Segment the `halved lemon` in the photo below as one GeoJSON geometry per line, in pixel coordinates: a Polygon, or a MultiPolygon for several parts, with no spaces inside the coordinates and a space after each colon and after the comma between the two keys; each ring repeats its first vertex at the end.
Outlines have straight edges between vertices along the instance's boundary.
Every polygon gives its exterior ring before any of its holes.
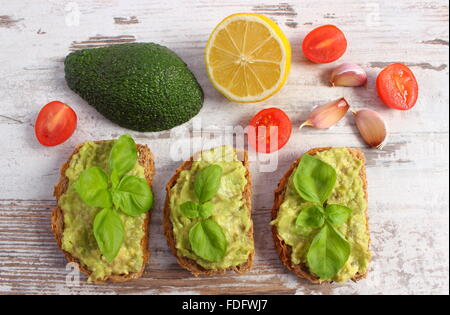
{"type": "Polygon", "coordinates": [[[258,14],[248,13],[238,13],[227,17],[215,27],[209,39],[205,51],[205,62],[208,75],[214,87],[230,100],[243,103],[252,102],[257,102],[267,99],[281,89],[287,78],[290,69],[291,55],[291,50],[289,42],[279,27],[269,18],[258,14]]]}

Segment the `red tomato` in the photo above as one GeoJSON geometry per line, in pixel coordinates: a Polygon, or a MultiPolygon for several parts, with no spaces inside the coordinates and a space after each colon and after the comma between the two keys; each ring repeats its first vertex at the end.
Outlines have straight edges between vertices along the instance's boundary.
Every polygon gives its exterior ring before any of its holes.
{"type": "Polygon", "coordinates": [[[344,34],[340,29],[333,25],[324,25],[313,30],[303,39],[302,49],[305,56],[310,60],[316,63],[330,63],[340,58],[345,52],[347,48],[347,41],[344,34]]]}
{"type": "Polygon", "coordinates": [[[380,97],[384,104],[392,108],[400,110],[409,110],[416,104],[418,97],[418,83],[412,71],[406,66],[400,63],[396,63],[388,66],[381,71],[377,78],[376,84],[379,97],[380,97]]]}
{"type": "Polygon", "coordinates": [[[271,153],[280,149],[287,143],[290,137],[292,129],[292,124],[288,116],[281,110],[277,108],[268,108],[257,113],[250,122],[248,133],[248,140],[250,144],[257,152],[266,153],[271,153]],[[265,127],[264,129],[257,127],[265,127]]]}
{"type": "Polygon", "coordinates": [[[75,111],[67,105],[58,101],[53,101],[44,106],[40,111],[35,122],[35,133],[36,137],[41,144],[45,146],[54,146],[62,143],[68,139],[73,133],[77,124],[77,117],[75,111]]]}

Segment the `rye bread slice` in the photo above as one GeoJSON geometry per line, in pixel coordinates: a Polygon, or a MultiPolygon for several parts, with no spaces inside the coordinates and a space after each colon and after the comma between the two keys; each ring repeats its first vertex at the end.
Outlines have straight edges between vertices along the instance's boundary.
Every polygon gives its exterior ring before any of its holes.
{"type": "MultiPolygon", "coordinates": [[[[176,258],[179,265],[183,268],[191,272],[195,277],[202,276],[212,276],[225,273],[230,270],[232,270],[239,274],[242,274],[252,269],[254,255],[254,250],[249,256],[247,261],[239,265],[224,269],[214,270],[206,269],[198,264],[192,259],[182,256],[178,256],[175,239],[173,232],[173,226],[170,217],[170,201],[171,189],[176,183],[180,174],[184,170],[190,170],[194,159],[192,156],[190,159],[182,163],[182,165],[176,170],[175,175],[171,178],[166,186],[166,195],[163,218],[163,227],[167,242],[173,254],[176,258]]],[[[243,196],[249,212],[250,220],[251,218],[252,206],[252,181],[249,169],[248,153],[244,151],[242,163],[246,169],[246,174],[247,184],[244,189],[243,196]]],[[[250,240],[254,242],[253,233],[253,223],[251,219],[252,224],[249,234],[250,240]]]]}
{"type": "MultiPolygon", "coordinates": [[[[141,269],[137,272],[126,274],[113,274],[94,282],[98,283],[102,283],[106,281],[117,282],[125,282],[134,279],[140,278],[144,272],[145,266],[149,258],[150,254],[148,247],[149,241],[149,232],[148,227],[151,215],[151,211],[148,211],[142,228],[144,232],[144,236],[141,240],[141,245],[143,252],[143,263],[141,269]]],[[[58,247],[62,250],[68,262],[74,262],[78,264],[81,271],[89,276],[92,272],[75,257],[62,249],[62,240],[64,229],[64,214],[61,208],[58,205],[53,211],[51,215],[52,230],[54,234],[58,247]]],[[[144,173],[146,179],[151,188],[153,177],[155,172],[153,155],[149,148],[145,145],[137,144],[138,158],[139,164],[144,167],[144,173]]],[[[65,174],[72,158],[79,150],[83,144],[79,144],[76,148],[67,161],[62,166],[60,172],[60,179],[54,190],[54,195],[58,203],[60,198],[67,190],[69,181],[65,174]]],[[[97,141],[94,143],[100,143],[105,141],[97,141]]]]}
{"type": "MultiPolygon", "coordinates": [[[[279,235],[275,224],[272,228],[273,239],[281,260],[288,269],[299,277],[306,279],[313,283],[325,283],[320,281],[318,277],[312,274],[306,264],[300,264],[296,265],[291,262],[291,258],[292,248],[283,241],[279,235]]],[[[285,192],[291,175],[297,167],[301,159],[301,157],[295,161],[285,175],[281,178],[277,188],[275,191],[275,198],[272,210],[272,220],[276,220],[279,209],[284,200],[285,192]]],[[[359,149],[347,148],[354,158],[360,160],[363,164],[359,175],[363,183],[363,188],[365,193],[366,201],[368,200],[367,183],[365,164],[365,156],[359,149]]],[[[331,149],[331,147],[325,147],[321,148],[313,148],[305,154],[314,155],[317,153],[331,149]]],[[[355,282],[364,278],[367,276],[367,272],[363,274],[356,274],[351,280],[355,282]]],[[[367,232],[370,236],[368,223],[367,208],[365,209],[366,215],[366,220],[367,232]]],[[[369,246],[370,244],[370,238],[369,239],[369,246]]]]}

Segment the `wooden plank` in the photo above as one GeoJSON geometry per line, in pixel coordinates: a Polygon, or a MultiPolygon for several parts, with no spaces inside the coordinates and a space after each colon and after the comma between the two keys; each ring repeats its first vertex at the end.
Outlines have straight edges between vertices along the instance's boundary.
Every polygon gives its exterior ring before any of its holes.
{"type": "MultiPolygon", "coordinates": [[[[431,249],[435,252],[444,253],[445,247],[441,245],[448,235],[429,235],[427,227],[430,223],[438,230],[444,229],[449,216],[444,203],[438,204],[425,210],[412,204],[406,207],[402,202],[385,204],[372,201],[370,215],[373,241],[374,261],[369,279],[356,284],[315,286],[297,279],[286,271],[279,261],[272,243],[269,224],[270,209],[266,207],[254,209],[255,233],[257,252],[254,270],[246,275],[240,276],[232,274],[207,278],[193,278],[178,266],[168,250],[161,229],[161,211],[156,209],[150,226],[151,236],[150,248],[152,256],[143,278],[126,284],[93,285],[82,282],[79,288],[71,288],[71,293],[112,293],[116,294],[139,293],[180,293],[184,290],[201,294],[228,293],[262,293],[266,294],[287,293],[361,293],[382,294],[384,286],[389,286],[391,290],[401,290],[405,293],[441,293],[441,287],[445,285],[445,261],[433,262],[433,257],[423,257],[422,252],[431,249]],[[400,250],[406,239],[415,246],[405,251],[400,250]],[[433,274],[425,274],[429,269],[430,263],[434,263],[433,274]],[[433,285],[434,289],[428,292],[425,285],[433,285]],[[394,218],[391,214],[392,210],[398,212],[394,218]],[[418,268],[424,272],[416,275],[418,268]],[[421,282],[420,286],[412,285],[421,282]]],[[[54,201],[25,201],[12,200],[0,202],[0,228],[2,232],[0,236],[0,278],[1,282],[0,293],[47,293],[51,294],[64,293],[66,275],[65,260],[55,245],[49,228],[50,224],[49,214],[54,205],[54,201]],[[25,221],[24,216],[34,220],[25,221]]]]}

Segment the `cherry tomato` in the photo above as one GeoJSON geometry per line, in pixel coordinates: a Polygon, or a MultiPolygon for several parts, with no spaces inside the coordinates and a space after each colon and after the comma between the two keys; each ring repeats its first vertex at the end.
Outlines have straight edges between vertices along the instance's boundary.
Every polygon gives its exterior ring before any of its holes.
{"type": "Polygon", "coordinates": [[[376,84],[379,97],[380,97],[384,104],[392,108],[400,110],[409,110],[416,104],[418,97],[418,83],[412,71],[406,66],[400,63],[396,63],[388,66],[381,71],[377,78],[376,84]]]}
{"type": "Polygon", "coordinates": [[[303,39],[302,49],[305,56],[310,60],[316,63],[330,63],[340,58],[345,52],[347,48],[347,41],[344,34],[340,29],[333,25],[324,25],[313,30],[303,39]]]}
{"type": "Polygon", "coordinates": [[[76,128],[77,122],[77,117],[75,111],[67,105],[58,101],[53,101],[44,106],[40,111],[35,122],[35,134],[38,141],[45,146],[54,146],[62,143],[68,139],[73,133],[76,128]]]}
{"type": "Polygon", "coordinates": [[[277,108],[268,108],[257,113],[250,122],[248,132],[248,140],[250,144],[257,152],[266,153],[271,153],[280,149],[288,142],[292,131],[292,124],[288,116],[281,110],[277,108]],[[265,127],[264,129],[257,127],[265,127]]]}

